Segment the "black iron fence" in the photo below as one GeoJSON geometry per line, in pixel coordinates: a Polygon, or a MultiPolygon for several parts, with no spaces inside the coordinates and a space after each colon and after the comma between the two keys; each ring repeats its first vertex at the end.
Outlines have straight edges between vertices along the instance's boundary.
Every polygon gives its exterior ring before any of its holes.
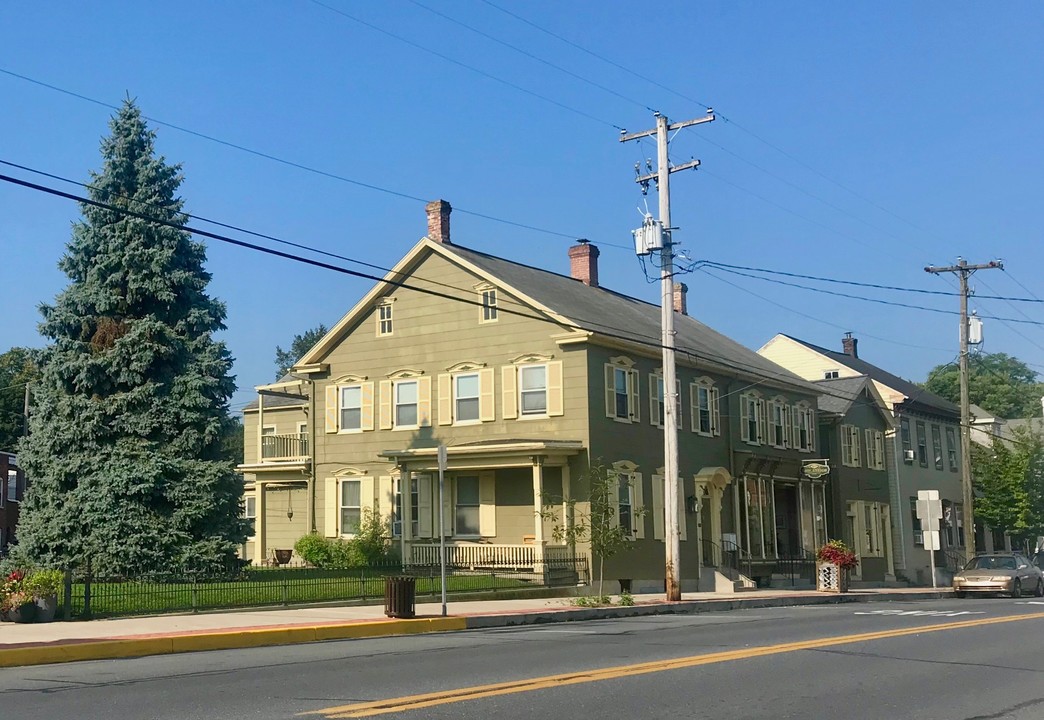
{"type": "MultiPolygon", "coordinates": [[[[77,572],[67,572],[64,594],[60,602],[66,618],[96,618],[253,607],[276,606],[344,601],[364,602],[384,600],[385,576],[406,574],[415,577],[417,600],[440,597],[442,588],[440,566],[432,565],[403,567],[399,562],[346,569],[244,567],[222,572],[165,571],[118,577],[109,577],[77,572]]],[[[572,586],[590,583],[587,557],[563,557],[537,562],[526,568],[489,563],[479,567],[447,566],[446,591],[453,594],[503,591],[572,586]]]]}

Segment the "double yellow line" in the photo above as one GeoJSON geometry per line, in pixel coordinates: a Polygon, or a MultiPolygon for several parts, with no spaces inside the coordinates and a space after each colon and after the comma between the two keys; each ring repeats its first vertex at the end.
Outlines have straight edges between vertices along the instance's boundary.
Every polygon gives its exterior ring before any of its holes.
{"type": "Polygon", "coordinates": [[[321,715],[327,718],[354,718],[421,709],[434,706],[476,699],[599,681],[777,654],[933,632],[1044,618],[1044,612],[961,621],[940,624],[824,638],[685,657],[667,660],[612,667],[491,684],[333,707],[307,712],[300,715],[321,715]]]}

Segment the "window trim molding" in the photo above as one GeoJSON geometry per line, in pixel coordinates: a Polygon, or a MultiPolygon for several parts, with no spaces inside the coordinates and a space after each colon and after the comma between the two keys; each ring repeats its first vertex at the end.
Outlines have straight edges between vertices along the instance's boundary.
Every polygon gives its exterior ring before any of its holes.
{"type": "Polygon", "coordinates": [[[395,297],[385,296],[374,303],[376,324],[375,331],[376,337],[389,337],[394,335],[394,329],[395,323],[393,305],[396,299],[395,297]],[[381,331],[384,322],[388,323],[389,330],[386,332],[381,331]],[[382,312],[387,307],[388,314],[388,318],[382,318],[382,312]]]}
{"type": "Polygon", "coordinates": [[[525,363],[517,365],[517,392],[516,399],[518,406],[518,420],[546,419],[551,417],[549,413],[550,389],[550,380],[549,361],[525,363]],[[524,369],[531,367],[544,367],[544,411],[541,413],[525,412],[523,402],[523,392],[536,392],[532,390],[524,391],[522,377],[524,369]]]}

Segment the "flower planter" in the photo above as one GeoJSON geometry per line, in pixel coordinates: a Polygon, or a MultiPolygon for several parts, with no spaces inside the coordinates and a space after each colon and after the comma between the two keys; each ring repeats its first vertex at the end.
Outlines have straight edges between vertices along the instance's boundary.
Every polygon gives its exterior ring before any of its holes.
{"type": "Polygon", "coordinates": [[[11,622],[20,623],[32,623],[36,621],[39,609],[34,601],[32,601],[8,610],[8,618],[11,622]]]}
{"type": "Polygon", "coordinates": [[[823,592],[846,593],[849,591],[849,570],[833,563],[821,562],[817,562],[816,567],[816,577],[817,591],[823,592]]]}
{"type": "Polygon", "coordinates": [[[58,607],[58,601],[57,594],[42,598],[38,598],[35,602],[37,610],[37,614],[35,622],[43,623],[52,622],[56,615],[58,607]]]}

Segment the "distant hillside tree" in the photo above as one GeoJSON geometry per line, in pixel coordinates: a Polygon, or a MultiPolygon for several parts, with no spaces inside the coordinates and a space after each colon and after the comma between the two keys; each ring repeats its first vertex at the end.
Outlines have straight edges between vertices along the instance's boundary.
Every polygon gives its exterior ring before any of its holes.
{"type": "Polygon", "coordinates": [[[275,363],[277,367],[276,380],[287,374],[295,363],[303,357],[328,331],[325,325],[321,324],[301,334],[295,335],[288,350],[284,350],[280,345],[276,347],[275,363]]]}
{"type": "MultiPolygon", "coordinates": [[[[1038,373],[1018,359],[1003,353],[972,355],[969,364],[969,400],[999,417],[1008,419],[1017,418],[1040,417],[1042,413],[1041,397],[1044,392],[1044,383],[1038,382],[1038,373]]],[[[930,371],[924,386],[927,390],[955,403],[960,402],[960,385],[959,368],[956,362],[937,366],[930,371]]]]}
{"type": "Polygon", "coordinates": [[[24,402],[26,385],[39,377],[39,372],[32,358],[32,351],[27,348],[14,347],[0,355],[0,450],[12,452],[17,450],[18,443],[24,432],[24,402]]]}
{"type": "MultiPolygon", "coordinates": [[[[234,389],[229,352],[213,335],[224,328],[225,306],[208,296],[205,248],[186,232],[110,209],[83,204],[65,254],[58,264],[71,281],[50,306],[42,306],[41,332],[51,343],[38,354],[42,378],[35,384],[29,435],[21,450],[21,460],[33,482],[21,510],[18,553],[24,559],[55,567],[90,565],[96,572],[126,574],[175,567],[211,568],[229,563],[246,534],[240,508],[242,489],[222,446],[229,427],[228,402],[234,389]]],[[[155,155],[154,133],[148,129],[137,106],[128,99],[110,121],[111,135],[101,142],[102,170],[91,177],[90,198],[176,224],[184,223],[180,168],[155,155]]]]}

